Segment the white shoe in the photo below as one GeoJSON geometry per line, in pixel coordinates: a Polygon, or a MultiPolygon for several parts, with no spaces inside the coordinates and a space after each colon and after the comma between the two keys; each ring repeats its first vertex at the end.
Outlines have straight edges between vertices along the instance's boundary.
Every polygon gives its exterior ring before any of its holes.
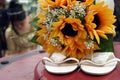
{"type": "Polygon", "coordinates": [[[86,73],[94,75],[103,75],[107,74],[111,72],[115,69],[116,66],[118,61],[120,61],[120,59],[119,59],[115,57],[113,52],[97,52],[96,54],[95,52],[91,58],[91,60],[83,60],[80,62],[81,70],[86,73]]]}
{"type": "Polygon", "coordinates": [[[42,60],[44,64],[46,70],[51,73],[56,74],[66,74],[72,72],[76,70],[78,66],[79,60],[75,58],[67,58],[66,60],[66,56],[63,55],[58,53],[56,53],[52,54],[52,56],[50,58],[46,57],[45,56],[42,60]]]}

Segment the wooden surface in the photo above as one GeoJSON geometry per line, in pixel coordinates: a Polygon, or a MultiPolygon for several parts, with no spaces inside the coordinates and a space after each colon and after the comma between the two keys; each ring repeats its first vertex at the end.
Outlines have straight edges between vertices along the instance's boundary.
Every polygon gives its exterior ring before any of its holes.
{"type": "MultiPolygon", "coordinates": [[[[46,71],[44,67],[44,66],[41,61],[39,61],[35,69],[35,79],[38,80],[120,80],[120,64],[117,64],[116,68],[110,73],[106,75],[99,76],[91,75],[84,73],[82,70],[78,71],[78,69],[75,71],[71,73],[63,75],[58,75],[52,74],[46,71]]],[[[114,49],[115,51],[114,52],[116,57],[120,58],[120,43],[119,42],[115,42],[114,45],[114,49]]]]}
{"type": "MultiPolygon", "coordinates": [[[[44,65],[41,63],[41,59],[45,56],[47,56],[47,53],[40,53],[36,50],[30,52],[24,53],[24,55],[26,54],[29,56],[24,56],[21,54],[16,56],[18,57],[15,62],[16,54],[15,56],[11,56],[6,58],[6,57],[0,59],[0,61],[6,60],[10,61],[9,60],[15,59],[14,60],[4,66],[0,68],[0,80],[35,80],[33,79],[37,78],[37,80],[120,80],[120,64],[117,65],[115,69],[115,70],[108,74],[103,76],[94,76],[86,74],[80,70],[80,71],[77,70],[69,74],[63,75],[55,75],[48,72],[44,69],[44,65]],[[34,78],[34,71],[36,72],[35,75],[36,75],[34,78]],[[38,66],[35,65],[39,64],[38,65],[38,66]]],[[[116,57],[120,58],[120,43],[116,42],[115,44],[114,42],[115,55],[116,57]]]]}

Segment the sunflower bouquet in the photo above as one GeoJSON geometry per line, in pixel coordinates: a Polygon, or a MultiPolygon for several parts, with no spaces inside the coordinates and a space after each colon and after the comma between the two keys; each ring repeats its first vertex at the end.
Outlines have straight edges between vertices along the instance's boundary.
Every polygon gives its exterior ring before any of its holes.
{"type": "Polygon", "coordinates": [[[72,0],[38,0],[39,4],[40,4],[39,8],[39,12],[37,17],[33,20],[32,25],[36,28],[36,32],[34,37],[33,40],[42,45],[45,50],[50,54],[55,53],[53,52],[58,52],[62,54],[64,54],[68,57],[74,57],[78,59],[81,59],[86,58],[86,55],[91,54],[92,54],[96,51],[113,51],[112,39],[113,34],[115,33],[113,29],[116,27],[113,25],[116,20],[114,15],[113,14],[113,10],[108,8],[107,4],[105,7],[104,2],[103,2],[96,4],[95,4],[94,0],[86,0],[82,1],[72,0]]]}

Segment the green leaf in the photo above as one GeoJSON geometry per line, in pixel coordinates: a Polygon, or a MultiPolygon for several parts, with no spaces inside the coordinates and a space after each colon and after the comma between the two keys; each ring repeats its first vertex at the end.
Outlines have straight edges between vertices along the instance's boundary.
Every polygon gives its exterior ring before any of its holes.
{"type": "Polygon", "coordinates": [[[39,36],[33,36],[33,39],[32,37],[31,42],[38,44],[40,44],[36,41],[38,37],[39,36]]]}
{"type": "Polygon", "coordinates": [[[32,26],[33,27],[37,30],[40,30],[41,28],[37,26],[37,21],[40,19],[37,17],[35,17],[30,23],[32,26]]]}
{"type": "Polygon", "coordinates": [[[102,49],[98,50],[96,51],[98,52],[114,52],[113,41],[113,35],[109,34],[107,35],[108,39],[108,40],[102,38],[100,39],[100,43],[99,47],[102,49]]]}

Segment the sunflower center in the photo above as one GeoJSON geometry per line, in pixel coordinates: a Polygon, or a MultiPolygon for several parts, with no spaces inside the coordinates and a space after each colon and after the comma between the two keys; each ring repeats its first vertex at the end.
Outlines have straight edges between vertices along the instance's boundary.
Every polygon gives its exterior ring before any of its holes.
{"type": "Polygon", "coordinates": [[[69,36],[73,36],[77,35],[78,31],[74,31],[71,24],[67,23],[66,22],[65,27],[60,31],[65,35],[69,36]]]}
{"type": "Polygon", "coordinates": [[[94,21],[93,22],[97,25],[96,30],[98,28],[100,24],[100,20],[98,15],[96,15],[98,14],[94,15],[94,21]]]}
{"type": "Polygon", "coordinates": [[[55,0],[51,0],[54,1],[55,3],[55,0]]]}

